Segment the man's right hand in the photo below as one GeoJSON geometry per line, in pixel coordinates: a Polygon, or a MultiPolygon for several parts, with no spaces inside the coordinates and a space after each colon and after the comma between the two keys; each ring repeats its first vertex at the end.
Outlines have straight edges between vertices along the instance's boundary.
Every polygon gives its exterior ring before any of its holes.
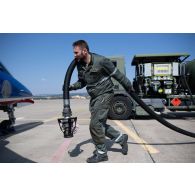
{"type": "Polygon", "coordinates": [[[70,85],[69,87],[69,91],[75,90],[74,89],[74,85],[70,85]]]}

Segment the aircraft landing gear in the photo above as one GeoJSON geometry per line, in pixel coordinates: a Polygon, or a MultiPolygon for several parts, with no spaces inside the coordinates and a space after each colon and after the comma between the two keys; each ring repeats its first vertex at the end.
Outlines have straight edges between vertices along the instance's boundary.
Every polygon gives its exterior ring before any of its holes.
{"type": "Polygon", "coordinates": [[[7,110],[3,110],[8,113],[9,120],[3,120],[0,124],[0,130],[1,134],[5,135],[11,133],[15,131],[14,126],[16,118],[15,119],[14,112],[14,108],[10,106],[5,109],[7,110]]]}

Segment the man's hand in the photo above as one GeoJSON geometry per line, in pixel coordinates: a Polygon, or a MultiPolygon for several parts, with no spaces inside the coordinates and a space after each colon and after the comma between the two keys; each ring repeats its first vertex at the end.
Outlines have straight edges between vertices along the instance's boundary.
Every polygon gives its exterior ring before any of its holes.
{"type": "Polygon", "coordinates": [[[69,87],[69,91],[75,90],[74,89],[74,85],[70,85],[69,87]]]}
{"type": "MultiPolygon", "coordinates": [[[[69,91],[74,90],[74,85],[70,85],[69,87],[69,91]]],[[[65,86],[63,84],[62,90],[64,91],[65,90],[65,86]]]]}

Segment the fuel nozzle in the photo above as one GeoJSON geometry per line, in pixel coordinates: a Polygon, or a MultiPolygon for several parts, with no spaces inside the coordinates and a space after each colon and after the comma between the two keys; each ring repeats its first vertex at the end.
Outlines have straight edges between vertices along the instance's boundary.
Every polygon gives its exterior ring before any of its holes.
{"type": "Polygon", "coordinates": [[[72,113],[70,107],[71,106],[65,106],[62,113],[63,114],[63,118],[59,118],[58,121],[60,128],[64,135],[64,138],[68,138],[73,137],[73,134],[75,134],[77,129],[76,123],[77,121],[77,117],[71,117],[72,113]]]}
{"type": "Polygon", "coordinates": [[[65,138],[69,138],[74,136],[72,135],[76,132],[77,128],[76,124],[77,120],[77,117],[72,117],[72,113],[70,107],[70,100],[69,93],[70,89],[69,89],[71,77],[74,70],[77,64],[77,61],[74,59],[71,63],[68,68],[64,79],[63,90],[63,104],[64,106],[62,114],[63,117],[58,119],[58,121],[60,128],[63,133],[65,138]]]}

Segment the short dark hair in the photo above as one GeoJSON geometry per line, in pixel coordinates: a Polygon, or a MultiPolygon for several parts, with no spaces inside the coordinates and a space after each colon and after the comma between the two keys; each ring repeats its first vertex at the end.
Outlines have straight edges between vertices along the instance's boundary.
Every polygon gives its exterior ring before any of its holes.
{"type": "Polygon", "coordinates": [[[79,41],[75,41],[72,45],[73,47],[78,46],[80,46],[82,48],[86,48],[89,53],[89,48],[88,43],[84,40],[77,40],[79,41]]]}

